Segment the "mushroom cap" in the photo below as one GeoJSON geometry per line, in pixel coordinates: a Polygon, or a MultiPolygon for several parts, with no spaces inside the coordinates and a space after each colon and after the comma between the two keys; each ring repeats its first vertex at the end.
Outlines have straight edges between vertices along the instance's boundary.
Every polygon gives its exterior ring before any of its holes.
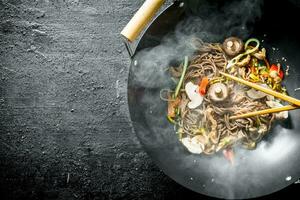
{"type": "Polygon", "coordinates": [[[228,89],[226,85],[222,83],[216,83],[212,85],[211,85],[208,91],[209,98],[213,101],[216,102],[221,102],[225,100],[228,96],[229,92],[228,89]]]}
{"type": "Polygon", "coordinates": [[[230,37],[226,39],[225,40],[223,43],[223,48],[225,52],[227,55],[232,57],[238,55],[242,50],[244,45],[241,39],[240,39],[236,37],[230,37]]]}
{"type": "MultiPolygon", "coordinates": [[[[250,97],[250,98],[255,100],[263,98],[266,96],[267,96],[267,94],[263,92],[256,90],[252,88],[246,92],[247,96],[250,97]]],[[[268,85],[264,84],[259,84],[262,86],[266,88],[268,88],[268,85]]]]}
{"type": "Polygon", "coordinates": [[[204,148],[205,139],[204,136],[199,135],[197,136],[196,136],[192,138],[186,137],[181,140],[182,144],[192,153],[197,154],[201,154],[204,148]]]}

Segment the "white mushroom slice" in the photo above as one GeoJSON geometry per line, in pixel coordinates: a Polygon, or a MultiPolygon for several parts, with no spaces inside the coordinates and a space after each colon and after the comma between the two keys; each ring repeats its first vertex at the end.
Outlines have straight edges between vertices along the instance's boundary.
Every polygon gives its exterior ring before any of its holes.
{"type": "Polygon", "coordinates": [[[189,99],[190,99],[190,101],[187,106],[191,109],[193,109],[201,105],[203,101],[203,96],[201,96],[201,95],[198,91],[198,86],[192,83],[193,82],[188,82],[185,86],[185,90],[189,99]]]}
{"type": "Polygon", "coordinates": [[[272,101],[266,101],[266,104],[271,108],[280,107],[283,105],[279,103],[280,102],[272,101]]]}
{"type": "Polygon", "coordinates": [[[288,117],[288,111],[283,111],[275,114],[276,119],[287,119],[288,117]]]}
{"type": "MultiPolygon", "coordinates": [[[[283,112],[275,113],[275,118],[278,119],[287,119],[288,117],[288,111],[281,111],[283,112]]],[[[269,107],[273,108],[282,107],[284,106],[280,103],[276,101],[266,101],[266,103],[269,107]]]]}
{"type": "Polygon", "coordinates": [[[267,95],[267,100],[270,101],[274,101],[275,99],[275,97],[271,95],[267,95]]]}
{"type": "Polygon", "coordinates": [[[262,92],[258,91],[254,89],[251,89],[246,92],[248,97],[250,97],[252,99],[257,100],[255,99],[260,99],[266,96],[266,94],[262,92]]]}
{"type": "MultiPolygon", "coordinates": [[[[251,89],[246,92],[248,96],[249,98],[250,96],[250,98],[255,100],[256,99],[260,99],[266,96],[271,96],[266,94],[266,93],[256,90],[252,88],[253,89],[251,89]]],[[[258,85],[262,86],[266,88],[268,88],[270,87],[266,84],[260,84],[258,85]]]]}
{"type": "Polygon", "coordinates": [[[190,138],[186,137],[181,140],[181,141],[186,148],[192,153],[197,154],[201,154],[203,150],[204,146],[204,142],[205,142],[204,136],[198,135],[192,138],[190,138]]]}
{"type": "MultiPolygon", "coordinates": [[[[248,96],[252,99],[257,100],[255,99],[260,99],[266,96],[267,96],[267,94],[263,92],[256,90],[252,88],[253,89],[251,89],[246,92],[248,96]]],[[[269,87],[265,84],[259,84],[262,86],[266,88],[267,88],[269,87]]]]}

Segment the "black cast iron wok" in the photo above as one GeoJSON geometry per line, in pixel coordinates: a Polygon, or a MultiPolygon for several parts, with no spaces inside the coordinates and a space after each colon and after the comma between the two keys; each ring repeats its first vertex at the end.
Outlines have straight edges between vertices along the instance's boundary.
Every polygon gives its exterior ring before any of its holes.
{"type": "MultiPolygon", "coordinates": [[[[293,183],[300,177],[300,132],[300,110],[289,111],[289,119],[285,123],[277,124],[258,146],[256,150],[251,151],[247,150],[237,149],[235,157],[235,165],[231,166],[223,157],[221,153],[210,156],[202,155],[194,155],[188,152],[178,140],[172,125],[166,119],[166,103],[159,99],[159,90],[166,87],[168,83],[161,80],[158,74],[151,72],[152,84],[144,84],[140,82],[137,71],[147,75],[147,69],[143,64],[143,58],[140,53],[144,55],[152,49],[153,60],[155,60],[155,47],[159,46],[164,38],[176,30],[176,25],[190,16],[189,8],[180,1],[176,1],[160,12],[144,32],[140,40],[136,42],[136,49],[132,48],[132,42],[145,24],[138,21],[141,16],[148,20],[158,9],[162,1],[153,1],[147,1],[148,6],[143,6],[141,10],[144,16],[136,15],[135,20],[131,25],[131,31],[123,31],[122,35],[126,37],[126,45],[132,57],[128,83],[128,101],[131,118],[135,132],[146,150],[159,167],[170,177],[182,185],[197,192],[210,196],[222,198],[241,199],[257,197],[269,194],[284,188],[293,183]],[[150,12],[144,10],[154,3],[150,12]],[[132,30],[133,26],[137,29],[132,30]]],[[[289,1],[266,1],[261,4],[262,14],[251,26],[255,28],[248,34],[263,40],[263,45],[267,48],[269,59],[273,62],[279,62],[290,66],[290,75],[285,78],[285,83],[290,95],[300,99],[300,93],[293,89],[300,87],[300,59],[298,55],[300,51],[299,37],[300,32],[297,26],[297,21],[300,16],[299,7],[289,1]],[[293,21],[295,25],[290,25],[293,21]]],[[[181,59],[184,55],[175,55],[181,59]]],[[[163,53],[158,50],[157,54],[163,53]]],[[[221,21],[218,23],[227,23],[221,21]]],[[[160,66],[163,68],[168,66],[160,66]]]]}

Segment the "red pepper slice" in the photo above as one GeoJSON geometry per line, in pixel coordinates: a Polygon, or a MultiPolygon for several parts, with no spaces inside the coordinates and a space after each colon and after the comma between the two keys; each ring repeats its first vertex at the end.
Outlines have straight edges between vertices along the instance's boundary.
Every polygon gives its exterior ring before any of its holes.
{"type": "Polygon", "coordinates": [[[270,75],[272,73],[276,73],[282,80],[284,75],[284,74],[282,70],[280,68],[280,71],[277,65],[273,64],[272,64],[270,68],[270,75]],[[279,70],[279,72],[277,71],[279,70]]]}
{"type": "Polygon", "coordinates": [[[223,150],[223,154],[226,159],[233,165],[234,165],[234,153],[233,149],[229,147],[229,148],[223,150]]]}
{"type": "Polygon", "coordinates": [[[203,97],[206,93],[206,89],[208,85],[209,81],[207,77],[203,77],[200,84],[199,85],[199,92],[203,97]]]}

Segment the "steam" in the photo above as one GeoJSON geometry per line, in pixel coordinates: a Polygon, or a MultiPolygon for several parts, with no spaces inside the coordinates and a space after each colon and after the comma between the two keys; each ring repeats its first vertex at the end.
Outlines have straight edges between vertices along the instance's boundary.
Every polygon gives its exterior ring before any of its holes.
{"type": "MultiPolygon", "coordinates": [[[[183,59],[185,55],[191,55],[194,51],[191,45],[192,43],[191,41],[194,37],[186,35],[182,35],[181,37],[176,37],[175,38],[173,34],[168,37],[163,38],[161,44],[155,47],[148,49],[143,50],[137,54],[135,58],[137,62],[136,68],[134,70],[135,82],[137,85],[141,85],[145,87],[151,87],[149,88],[166,86],[169,82],[168,81],[170,77],[168,77],[166,72],[172,61],[173,62],[179,62],[183,59]]],[[[180,36],[177,33],[175,36],[180,36]]]]}
{"type": "Polygon", "coordinates": [[[261,11],[262,1],[258,0],[224,1],[202,1],[186,0],[187,8],[187,12],[190,12],[191,17],[184,21],[179,25],[177,30],[188,35],[192,33],[204,40],[214,42],[223,40],[226,37],[234,35],[245,39],[249,34],[252,30],[252,26],[255,21],[261,16],[261,11]]]}
{"type": "Polygon", "coordinates": [[[146,125],[138,123],[134,124],[138,126],[141,131],[137,133],[141,139],[152,152],[160,152],[160,156],[157,160],[163,168],[167,169],[169,164],[162,161],[167,156],[169,160],[177,160],[174,164],[174,169],[179,169],[170,171],[166,174],[172,175],[176,170],[176,173],[188,174],[179,181],[188,185],[190,181],[197,181],[198,187],[191,183],[190,187],[197,190],[201,187],[206,194],[214,196],[230,198],[246,198],[254,197],[260,193],[264,194],[264,184],[271,184],[274,191],[280,187],[278,184],[285,180],[285,176],[292,176],[286,173],[292,167],[292,163],[287,162],[289,155],[298,147],[299,141],[299,137],[293,132],[280,126],[276,126],[272,132],[272,137],[267,140],[261,141],[255,150],[251,151],[238,147],[235,148],[236,154],[235,165],[231,166],[221,153],[211,156],[206,156],[192,155],[180,144],[173,128],[166,120],[166,106],[159,97],[159,93],[160,89],[168,87],[175,88],[175,85],[170,82],[170,76],[166,71],[170,65],[181,63],[185,55],[191,56],[195,50],[194,46],[196,37],[205,42],[222,42],[227,36],[235,36],[245,39],[251,34],[253,24],[261,15],[262,0],[256,0],[222,1],[218,0],[198,1],[193,1],[185,0],[187,18],[178,23],[174,31],[163,38],[158,46],[144,49],[135,56],[135,64],[132,69],[133,77],[132,84],[138,88],[146,88],[139,103],[146,125]],[[198,180],[192,174],[199,174],[199,171],[207,172],[206,176],[207,180],[198,180]],[[276,175],[282,177],[278,182],[272,184],[274,173],[278,173],[276,175]],[[255,188],[258,193],[252,193],[251,187],[255,188]],[[242,192],[245,196],[239,196],[242,192]],[[280,167],[280,170],[274,167],[280,167]],[[262,169],[259,168],[263,165],[262,169]]]}
{"type": "Polygon", "coordinates": [[[260,163],[264,162],[263,163],[267,165],[280,163],[291,154],[297,144],[295,139],[293,135],[290,131],[289,129],[282,128],[279,126],[277,126],[278,131],[277,138],[276,136],[272,142],[272,143],[264,141],[261,141],[258,147],[253,151],[253,155],[254,153],[256,157],[256,162],[260,163]]]}
{"type": "Polygon", "coordinates": [[[227,36],[236,36],[244,39],[248,37],[252,30],[253,23],[260,17],[261,13],[262,0],[241,0],[231,1],[209,0],[210,1],[201,0],[199,1],[186,1],[186,18],[178,23],[174,32],[168,34],[162,39],[160,45],[142,50],[136,55],[135,60],[137,61],[136,66],[134,69],[135,81],[136,84],[151,88],[154,87],[166,86],[169,79],[165,70],[173,63],[182,61],[185,55],[191,55],[194,51],[194,38],[198,38],[203,41],[208,42],[222,42],[227,36]]]}

